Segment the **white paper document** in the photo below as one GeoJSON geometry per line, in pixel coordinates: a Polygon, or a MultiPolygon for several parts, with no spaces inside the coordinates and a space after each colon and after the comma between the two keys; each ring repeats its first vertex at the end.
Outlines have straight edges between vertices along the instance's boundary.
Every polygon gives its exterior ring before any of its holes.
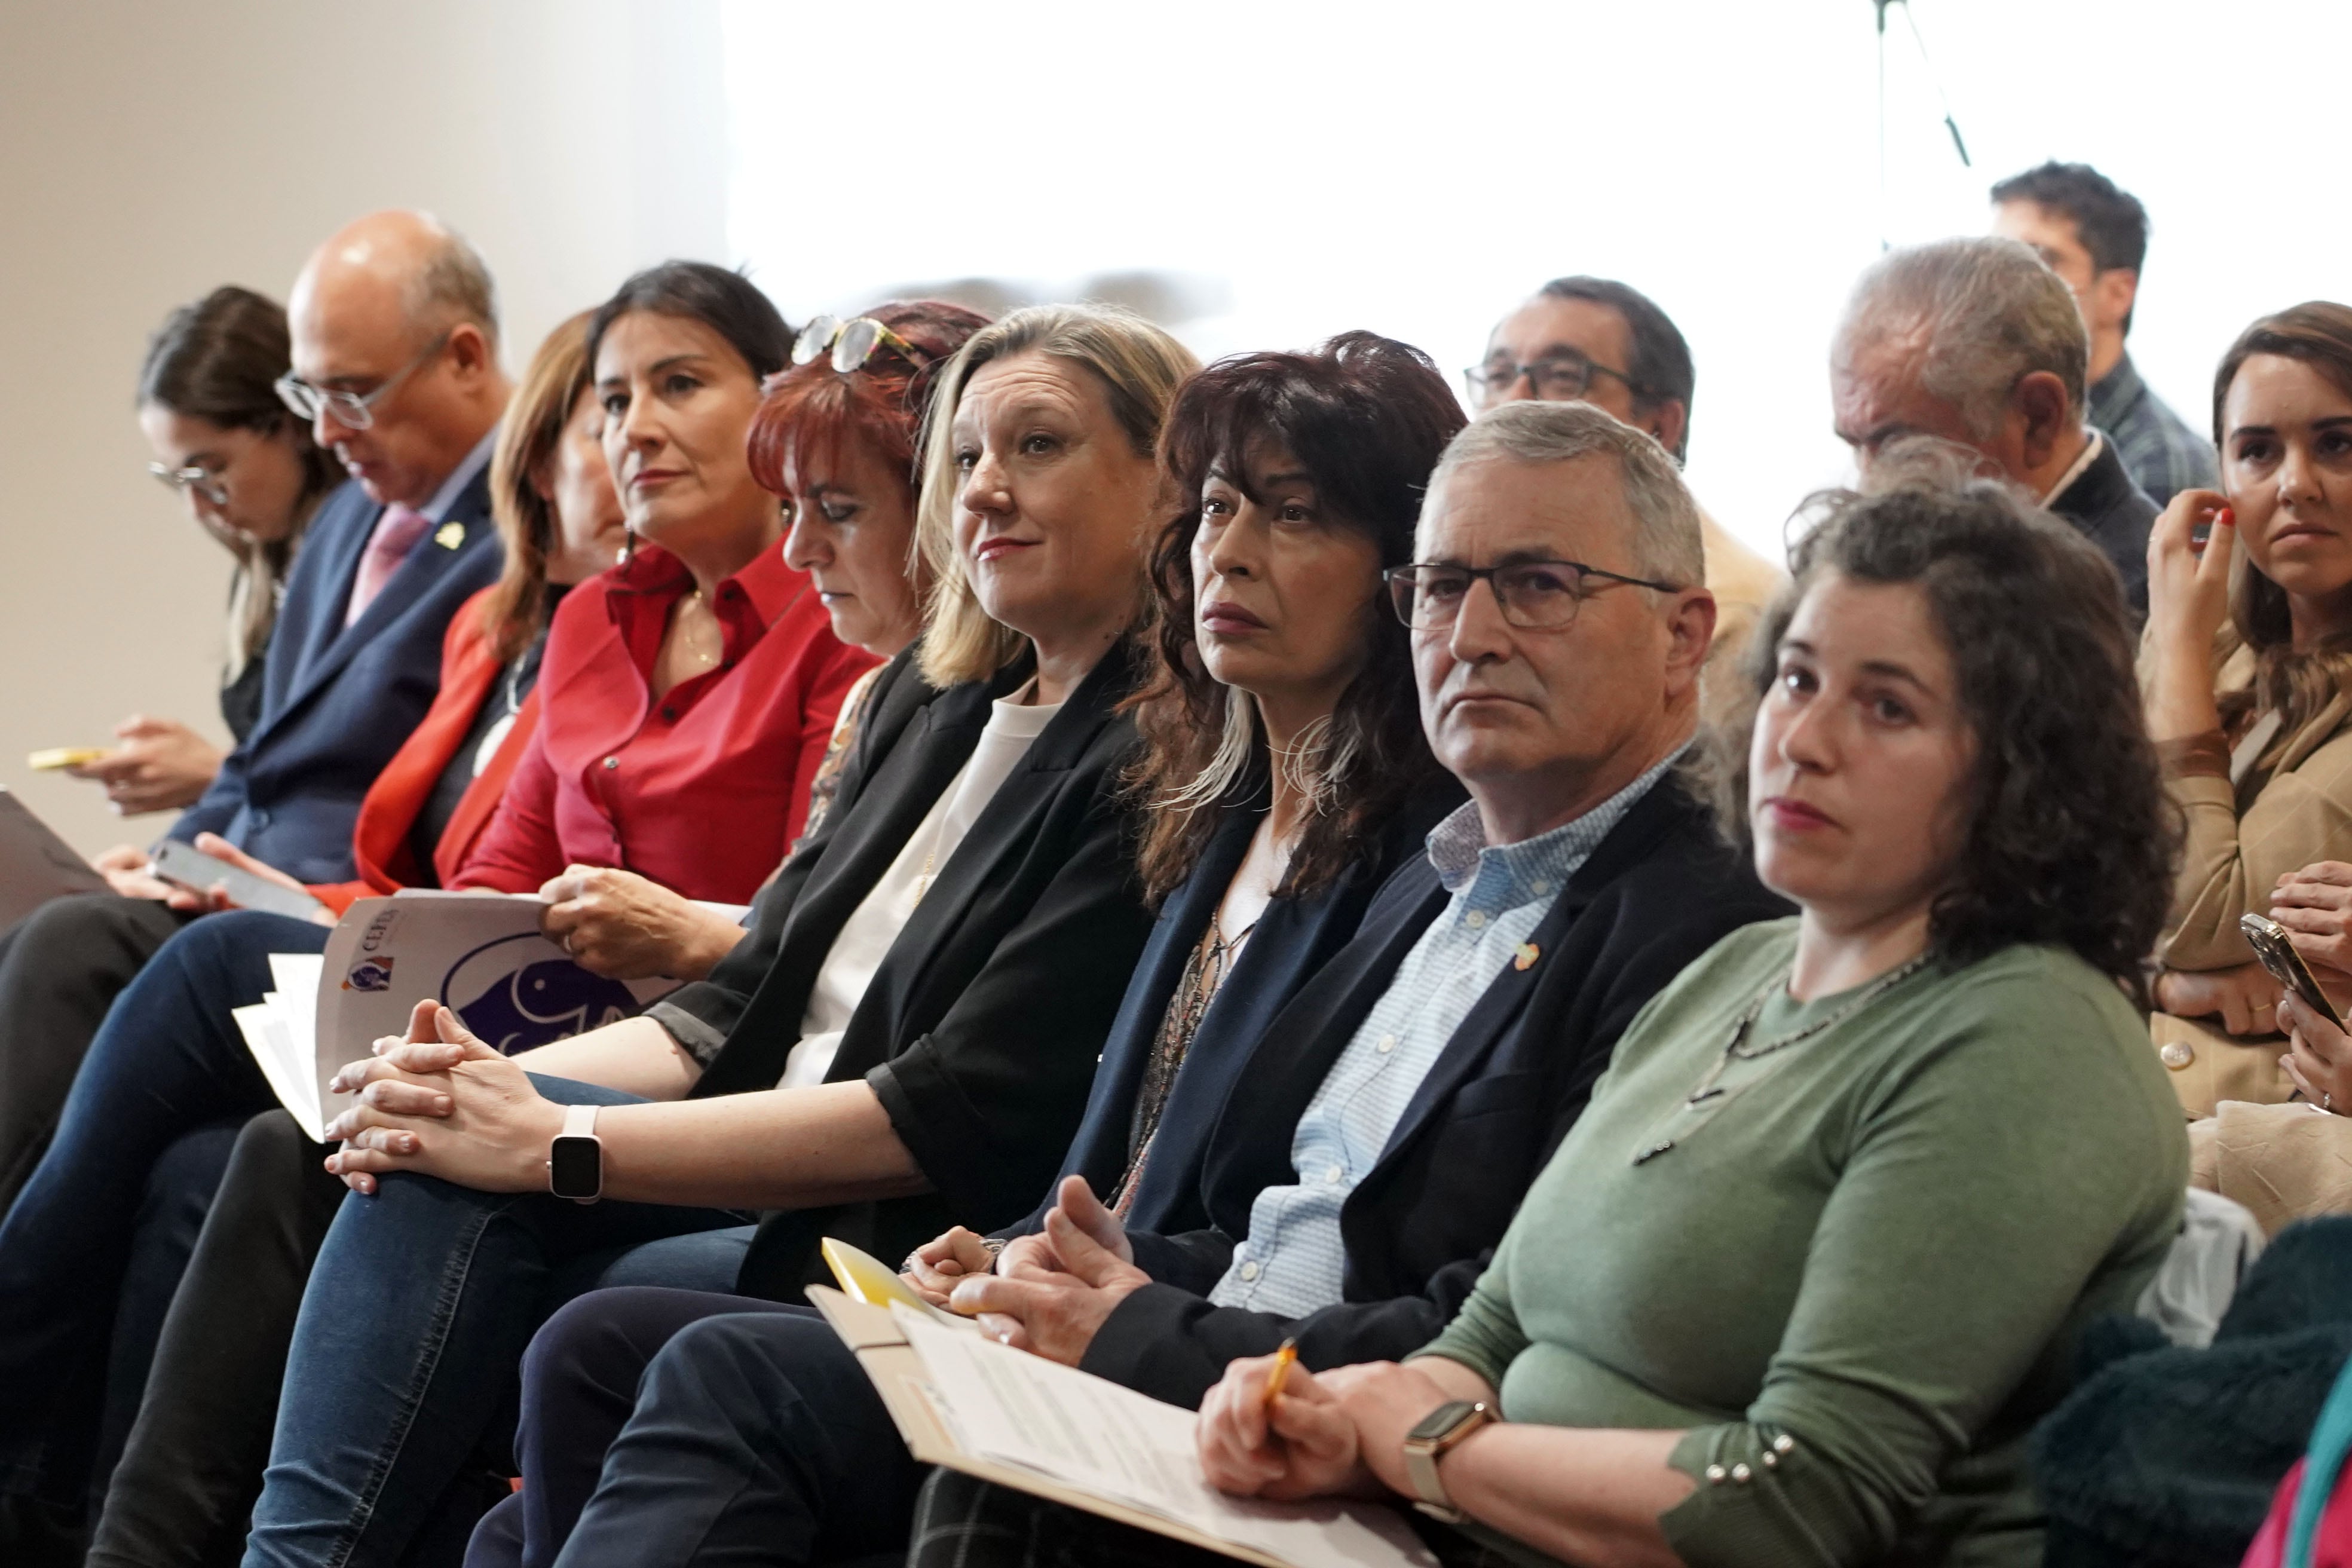
{"type": "Polygon", "coordinates": [[[928,1375],[927,1394],[965,1451],[1095,1493],[1302,1568],[1434,1568],[1434,1557],[1392,1510],[1332,1500],[1311,1503],[1269,1504],[1224,1495],[1207,1484],[1194,1446],[1195,1415],[1083,1372],[937,1323],[898,1304],[891,1313],[928,1375]]]}
{"type": "Polygon", "coordinates": [[[405,890],[396,896],[356,900],[331,932],[324,954],[270,955],[275,991],[233,1014],[257,1061],[284,1106],[317,1140],[341,1106],[326,1087],[345,1064],[367,1057],[376,1038],[404,1034],[414,1005],[429,999],[448,1005],[472,1033],[504,1053],[513,1054],[632,1016],[678,984],[667,978],[625,983],[591,974],[539,931],[542,901],[530,895],[405,890]]]}

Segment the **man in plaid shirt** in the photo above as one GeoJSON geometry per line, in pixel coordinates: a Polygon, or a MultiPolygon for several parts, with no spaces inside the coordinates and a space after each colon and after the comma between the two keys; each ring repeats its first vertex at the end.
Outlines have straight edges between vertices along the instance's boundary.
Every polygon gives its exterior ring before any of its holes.
{"type": "Polygon", "coordinates": [[[2149,229],[2142,204],[2087,164],[2050,162],[2003,181],[1992,187],[1993,231],[2032,247],[2075,293],[2090,335],[2088,421],[2113,439],[2126,472],[2160,507],[2183,488],[2213,488],[2218,482],[2214,448],[2208,438],[2196,433],[2147,386],[2125,350],[2149,229]]]}

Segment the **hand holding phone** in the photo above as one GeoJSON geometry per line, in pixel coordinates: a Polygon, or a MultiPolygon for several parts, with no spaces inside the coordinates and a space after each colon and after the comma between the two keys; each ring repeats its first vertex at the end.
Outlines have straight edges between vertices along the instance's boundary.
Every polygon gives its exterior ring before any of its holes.
{"type": "Polygon", "coordinates": [[[2240,927],[2264,970],[2311,1011],[2333,1024],[2339,1030],[2347,1029],[2343,1016],[2317,984],[2284,927],[2264,916],[2250,912],[2241,915],[2240,927]]]}
{"type": "Polygon", "coordinates": [[[161,879],[203,895],[218,886],[238,908],[278,914],[299,920],[314,920],[325,907],[306,892],[282,886],[202,851],[184,841],[166,838],[153,851],[152,873],[161,879]]]}

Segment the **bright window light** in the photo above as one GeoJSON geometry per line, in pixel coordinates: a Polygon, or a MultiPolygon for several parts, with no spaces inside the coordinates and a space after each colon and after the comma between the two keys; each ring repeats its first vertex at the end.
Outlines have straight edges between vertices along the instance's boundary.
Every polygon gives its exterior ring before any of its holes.
{"type": "Polygon", "coordinates": [[[1698,365],[1688,475],[1699,498],[1729,529],[1769,549],[1796,501],[1850,472],[1830,425],[1826,343],[1850,282],[1881,246],[1984,228],[1990,183],[2051,156],[2093,163],[2146,202],[2155,226],[2130,351],[2157,391],[2201,429],[2213,362],[2252,317],[2307,298],[2352,295],[2343,268],[2352,214],[2332,193],[2339,110],[2321,82],[2352,34],[2341,0],[2247,0],[2227,8],[2168,1],[1916,0],[1917,44],[1898,4],[1886,34],[1885,200],[1881,201],[1877,48],[1871,0],[1333,5],[1218,0],[1176,7],[1089,4],[725,5],[730,244],[793,319],[872,303],[914,285],[983,277],[1058,299],[1105,275],[1161,273],[1193,313],[1176,329],[1202,354],[1303,344],[1358,326],[1417,343],[1457,383],[1495,319],[1547,278],[1577,271],[1620,278],[1654,297],[1683,327],[1698,365]],[[1963,168],[1942,121],[1947,97],[1975,164],[1963,168]]]}

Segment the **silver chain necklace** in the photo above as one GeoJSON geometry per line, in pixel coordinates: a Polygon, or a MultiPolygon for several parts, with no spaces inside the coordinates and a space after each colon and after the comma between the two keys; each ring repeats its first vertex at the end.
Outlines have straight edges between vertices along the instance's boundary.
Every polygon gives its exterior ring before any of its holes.
{"type": "Polygon", "coordinates": [[[1723,1052],[1686,1098],[1686,1105],[1696,1107],[1721,1093],[1717,1082],[1733,1059],[1754,1060],[1779,1051],[1824,1031],[1856,1014],[1927,965],[1933,953],[1924,952],[1874,981],[1833,1012],[1800,1028],[1750,1048],[1743,1048],[1748,1033],[1774,994],[1784,990],[1794,967],[1767,984],[1739,1016],[1723,1052]]]}

